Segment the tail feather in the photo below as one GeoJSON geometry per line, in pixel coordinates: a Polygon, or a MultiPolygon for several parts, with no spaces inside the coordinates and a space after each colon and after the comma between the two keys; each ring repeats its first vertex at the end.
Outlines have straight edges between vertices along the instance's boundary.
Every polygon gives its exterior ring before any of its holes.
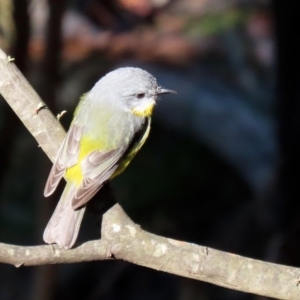
{"type": "Polygon", "coordinates": [[[72,200],[75,194],[76,189],[74,185],[68,186],[68,183],[55,210],[45,229],[43,237],[44,241],[49,244],[56,243],[62,248],[68,249],[72,247],[76,241],[78,235],[81,222],[85,211],[85,207],[75,210],[72,207],[72,200]]]}

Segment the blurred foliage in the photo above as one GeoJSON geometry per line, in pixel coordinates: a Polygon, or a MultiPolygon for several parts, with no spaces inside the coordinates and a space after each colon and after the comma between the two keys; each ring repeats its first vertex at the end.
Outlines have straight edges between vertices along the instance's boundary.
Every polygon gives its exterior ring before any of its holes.
{"type": "Polygon", "coordinates": [[[233,9],[223,12],[218,12],[207,15],[205,15],[200,18],[189,18],[189,19],[185,27],[185,31],[189,37],[194,37],[208,36],[210,37],[217,34],[221,34],[229,29],[235,28],[240,25],[245,24],[247,13],[243,10],[233,9]]]}
{"type": "Polygon", "coordinates": [[[0,0],[0,44],[4,49],[4,50],[9,48],[9,46],[13,43],[15,36],[15,24],[13,18],[13,2],[10,0],[0,0]]]}

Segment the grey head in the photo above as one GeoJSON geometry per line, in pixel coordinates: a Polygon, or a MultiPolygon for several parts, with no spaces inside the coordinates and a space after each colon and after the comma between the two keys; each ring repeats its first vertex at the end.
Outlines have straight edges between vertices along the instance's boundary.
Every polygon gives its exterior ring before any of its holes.
{"type": "MultiPolygon", "coordinates": [[[[118,107],[131,112],[138,116],[144,117],[151,115],[154,106],[159,95],[170,93],[177,93],[172,90],[164,89],[158,85],[157,80],[149,73],[139,68],[129,67],[125,67],[114,70],[103,77],[98,81],[90,93],[104,94],[110,97],[105,97],[104,101],[109,101],[111,105],[117,105],[118,107]]],[[[98,97],[96,98],[100,99],[103,97],[98,97]]]]}

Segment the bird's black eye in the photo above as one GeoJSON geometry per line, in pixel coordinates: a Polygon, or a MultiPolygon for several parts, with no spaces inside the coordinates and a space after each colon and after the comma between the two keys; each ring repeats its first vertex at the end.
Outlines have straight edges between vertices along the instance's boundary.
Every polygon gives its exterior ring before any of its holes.
{"type": "Polygon", "coordinates": [[[145,93],[138,93],[140,94],[136,94],[136,97],[139,99],[141,99],[145,97],[145,93]]]}

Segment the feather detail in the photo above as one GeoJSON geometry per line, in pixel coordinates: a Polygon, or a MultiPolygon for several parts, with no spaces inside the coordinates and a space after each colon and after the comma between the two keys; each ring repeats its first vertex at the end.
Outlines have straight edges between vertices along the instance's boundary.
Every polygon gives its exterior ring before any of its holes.
{"type": "Polygon", "coordinates": [[[78,160],[80,142],[83,132],[83,128],[76,125],[72,125],[69,130],[60,148],[47,180],[44,191],[44,196],[47,197],[51,195],[56,189],[58,184],[64,175],[66,169],[76,164],[78,160]]]}
{"type": "Polygon", "coordinates": [[[108,180],[118,167],[118,163],[122,156],[125,151],[124,147],[119,149],[111,150],[106,152],[94,151],[82,160],[81,164],[81,168],[83,176],[82,182],[79,188],[77,188],[76,192],[72,201],[72,205],[73,209],[76,209],[87,203],[102,186],[104,182],[108,180]]]}
{"type": "Polygon", "coordinates": [[[67,184],[64,192],[54,212],[45,229],[43,237],[44,241],[49,244],[56,243],[62,248],[68,249],[72,247],[76,241],[78,234],[81,222],[85,211],[85,207],[83,207],[78,210],[74,210],[71,205],[71,200],[74,196],[76,189],[75,185],[71,185],[67,184]]]}
{"type": "Polygon", "coordinates": [[[102,186],[105,181],[109,179],[118,166],[118,162],[121,158],[125,150],[121,148],[119,149],[104,152],[94,151],[88,155],[79,163],[82,171],[83,179],[79,187],[78,187],[76,183],[69,180],[53,214],[44,232],[44,241],[49,244],[56,243],[61,247],[68,249],[73,246],[77,238],[80,226],[85,210],[85,205],[97,192],[102,186]]]}

